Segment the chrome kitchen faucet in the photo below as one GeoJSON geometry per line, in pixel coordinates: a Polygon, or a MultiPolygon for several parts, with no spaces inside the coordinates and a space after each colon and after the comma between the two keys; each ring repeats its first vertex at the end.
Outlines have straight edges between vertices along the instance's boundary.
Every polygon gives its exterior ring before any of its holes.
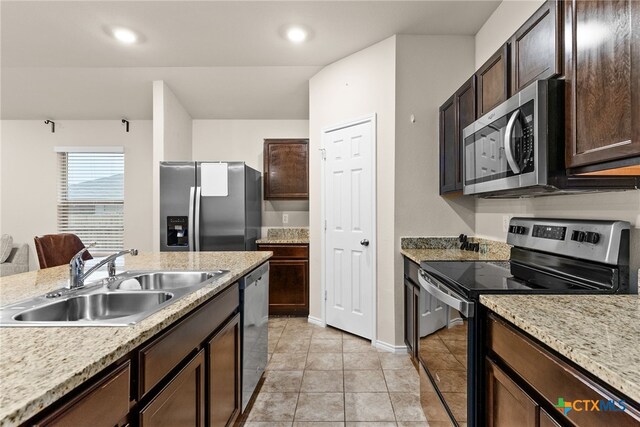
{"type": "Polygon", "coordinates": [[[111,255],[101,261],[90,269],[85,274],[84,269],[85,263],[81,256],[91,247],[95,247],[95,241],[78,252],[71,260],[69,265],[70,269],[70,276],[69,289],[78,289],[84,287],[84,281],[87,277],[106,264],[108,264],[108,272],[109,278],[114,277],[116,272],[115,259],[121,256],[128,254],[135,256],[139,253],[137,249],[124,250],[111,255]]]}

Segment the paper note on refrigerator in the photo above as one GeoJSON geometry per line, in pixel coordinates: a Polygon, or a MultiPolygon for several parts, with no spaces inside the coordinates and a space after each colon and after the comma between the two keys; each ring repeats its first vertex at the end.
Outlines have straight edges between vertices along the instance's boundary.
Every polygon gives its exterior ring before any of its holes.
{"type": "Polygon", "coordinates": [[[228,163],[201,163],[201,196],[205,197],[218,196],[228,196],[228,163]]]}

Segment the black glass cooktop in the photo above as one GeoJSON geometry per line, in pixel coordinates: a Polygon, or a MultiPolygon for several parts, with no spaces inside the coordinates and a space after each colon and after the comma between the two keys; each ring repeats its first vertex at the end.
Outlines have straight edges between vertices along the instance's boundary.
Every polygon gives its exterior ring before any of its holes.
{"type": "Polygon", "coordinates": [[[421,268],[456,292],[471,299],[476,298],[479,294],[496,293],[563,293],[580,291],[580,287],[576,287],[575,283],[557,278],[540,281],[518,278],[513,275],[510,262],[490,261],[430,261],[421,263],[421,268]]]}

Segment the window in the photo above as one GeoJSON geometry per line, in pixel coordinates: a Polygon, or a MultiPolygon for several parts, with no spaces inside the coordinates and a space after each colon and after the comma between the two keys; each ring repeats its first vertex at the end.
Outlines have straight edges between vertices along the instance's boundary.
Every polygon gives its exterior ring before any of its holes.
{"type": "Polygon", "coordinates": [[[63,147],[57,148],[59,161],[58,224],[58,231],[62,233],[74,233],[85,243],[96,242],[96,252],[105,251],[111,252],[123,249],[124,225],[124,155],[121,148],[117,147],[91,151],[63,147]]]}

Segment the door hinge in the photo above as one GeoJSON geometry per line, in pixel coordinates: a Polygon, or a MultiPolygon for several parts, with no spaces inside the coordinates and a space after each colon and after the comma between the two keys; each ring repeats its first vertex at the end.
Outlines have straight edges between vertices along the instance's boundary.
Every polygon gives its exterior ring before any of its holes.
{"type": "Polygon", "coordinates": [[[322,148],[319,149],[319,150],[321,153],[322,159],[325,160],[326,160],[326,149],[322,148]]]}
{"type": "Polygon", "coordinates": [[[326,302],[327,299],[327,290],[325,290],[324,293],[324,298],[326,302]]]}

